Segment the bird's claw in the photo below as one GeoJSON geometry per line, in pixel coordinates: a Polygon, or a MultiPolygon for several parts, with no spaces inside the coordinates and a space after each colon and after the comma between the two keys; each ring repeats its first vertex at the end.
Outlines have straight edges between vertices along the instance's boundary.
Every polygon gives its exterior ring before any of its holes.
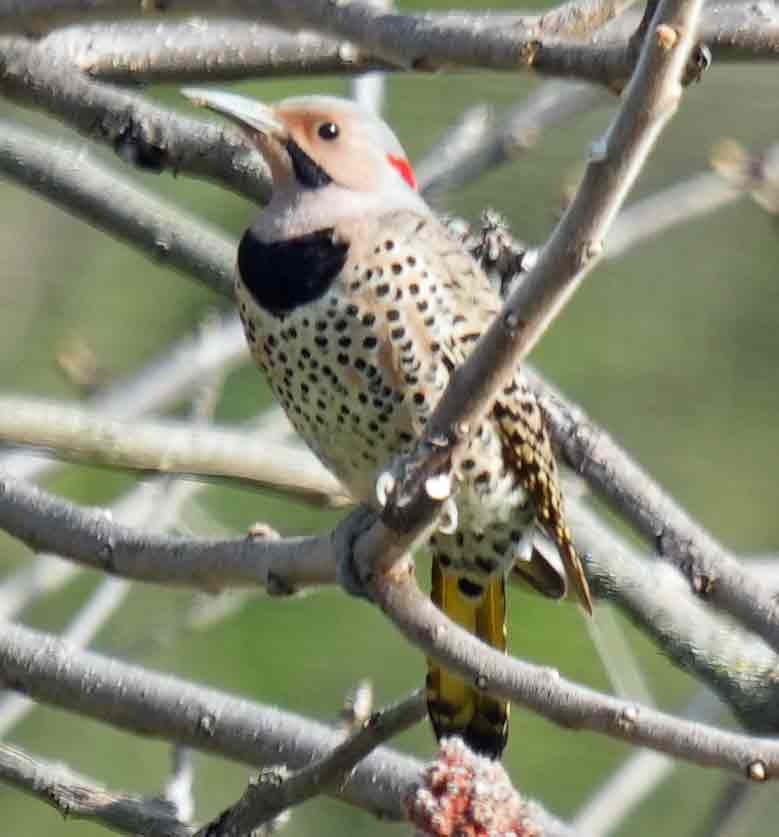
{"type": "Polygon", "coordinates": [[[372,526],[376,518],[375,512],[365,506],[360,506],[344,519],[336,528],[333,536],[335,541],[336,571],[336,579],[338,583],[346,592],[355,597],[372,601],[372,596],[366,588],[355,560],[354,547],[360,536],[372,526]]]}

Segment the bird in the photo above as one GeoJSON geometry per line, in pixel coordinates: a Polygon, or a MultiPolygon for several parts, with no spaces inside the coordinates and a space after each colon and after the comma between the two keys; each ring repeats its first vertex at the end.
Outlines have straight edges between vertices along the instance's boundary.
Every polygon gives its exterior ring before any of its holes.
{"type": "MultiPolygon", "coordinates": [[[[391,458],[412,451],[456,368],[465,362],[477,341],[500,310],[501,298],[477,263],[421,198],[411,163],[394,133],[381,118],[346,99],[315,95],[290,98],[272,105],[225,91],[189,88],[182,91],[187,98],[237,124],[267,163],[273,182],[270,202],[242,236],[237,253],[236,299],[251,353],[298,433],[358,502],[378,510],[377,481],[391,458]]],[[[540,404],[516,369],[453,462],[455,515],[428,538],[432,564],[431,598],[451,619],[499,651],[506,651],[506,579],[514,569],[544,593],[558,597],[570,586],[587,612],[593,610],[588,583],[565,521],[558,472],[540,404]],[[541,533],[556,547],[557,557],[536,548],[541,533]]],[[[477,752],[498,760],[508,736],[509,705],[429,660],[426,684],[428,711],[437,738],[456,736],[477,752]]]]}

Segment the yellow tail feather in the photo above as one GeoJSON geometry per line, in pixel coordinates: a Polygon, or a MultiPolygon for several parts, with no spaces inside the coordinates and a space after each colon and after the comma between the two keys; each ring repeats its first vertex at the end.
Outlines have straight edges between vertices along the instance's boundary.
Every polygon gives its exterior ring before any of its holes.
{"type": "MultiPolygon", "coordinates": [[[[504,701],[482,694],[459,677],[443,669],[434,661],[428,659],[427,693],[428,711],[437,737],[460,736],[472,750],[497,759],[505,747],[508,731],[509,704],[504,701]]],[[[455,622],[501,652],[506,650],[506,611],[505,580],[502,575],[493,577],[478,585],[466,577],[444,572],[438,559],[433,557],[431,598],[435,604],[455,622]]]]}

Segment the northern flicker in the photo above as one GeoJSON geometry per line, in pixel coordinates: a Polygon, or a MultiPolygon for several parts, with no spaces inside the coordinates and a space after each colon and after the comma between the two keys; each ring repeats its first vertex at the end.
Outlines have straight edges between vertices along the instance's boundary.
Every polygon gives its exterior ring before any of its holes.
{"type": "MultiPolygon", "coordinates": [[[[462,363],[500,308],[501,301],[478,265],[438,220],[417,192],[413,171],[397,138],[384,122],[347,100],[316,96],[288,99],[271,107],[230,93],[189,89],[184,95],[238,123],[266,159],[273,177],[272,201],[239,242],[236,294],[250,349],[295,428],[325,465],[335,473],[357,501],[378,509],[376,479],[392,457],[411,448],[447,385],[452,370],[462,363]]],[[[555,463],[539,404],[516,372],[453,464],[456,485],[457,528],[437,531],[428,542],[432,558],[432,599],[455,621],[497,649],[506,649],[506,576],[515,567],[544,592],[562,594],[569,583],[588,612],[592,608],[587,582],[565,525],[555,463]],[[543,529],[558,549],[563,565],[548,562],[533,547],[533,532],[543,529]]],[[[499,758],[507,740],[508,704],[480,692],[429,660],[428,709],[437,736],[460,735],[472,749],[499,758]]]]}

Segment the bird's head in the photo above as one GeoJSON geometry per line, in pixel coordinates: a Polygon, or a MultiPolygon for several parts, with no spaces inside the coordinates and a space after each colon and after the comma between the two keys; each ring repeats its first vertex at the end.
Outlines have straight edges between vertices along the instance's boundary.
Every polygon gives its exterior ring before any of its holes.
{"type": "Polygon", "coordinates": [[[238,124],[263,156],[270,168],[273,180],[274,202],[285,206],[329,202],[331,214],[342,215],[347,212],[361,213],[376,208],[385,211],[406,208],[418,210],[422,202],[416,191],[416,180],[403,148],[387,124],[352,101],[328,96],[310,96],[289,98],[271,106],[233,93],[190,88],[182,91],[194,104],[207,107],[238,124]]]}

